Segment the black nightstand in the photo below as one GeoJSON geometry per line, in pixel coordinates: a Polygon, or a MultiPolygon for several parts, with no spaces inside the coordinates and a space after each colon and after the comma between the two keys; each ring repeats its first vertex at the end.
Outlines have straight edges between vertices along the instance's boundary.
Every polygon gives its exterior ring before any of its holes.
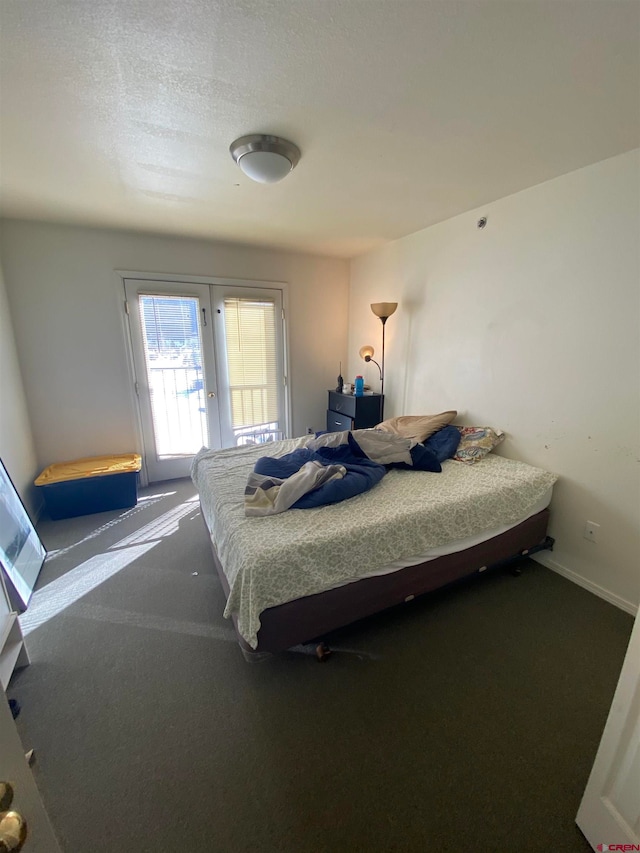
{"type": "Polygon", "coordinates": [[[334,391],[328,391],[327,432],[346,430],[363,429],[374,427],[383,420],[383,407],[384,399],[382,395],[376,393],[359,397],[334,391]]]}

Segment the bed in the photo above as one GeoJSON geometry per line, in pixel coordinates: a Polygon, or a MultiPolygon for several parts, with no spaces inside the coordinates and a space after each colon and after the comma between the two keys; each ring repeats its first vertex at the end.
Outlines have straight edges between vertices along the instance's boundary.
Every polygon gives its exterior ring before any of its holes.
{"type": "Polygon", "coordinates": [[[195,457],[191,475],[199,494],[202,516],[210,538],[214,560],[227,600],[224,616],[232,619],[244,657],[253,660],[322,638],[333,630],[503,562],[551,546],[547,530],[555,474],[492,453],[473,465],[451,460],[443,461],[441,473],[391,469],[373,489],[343,502],[311,509],[292,509],[267,518],[254,518],[245,516],[244,492],[248,477],[260,457],[282,457],[305,445],[306,437],[216,451],[204,449],[195,457]]]}

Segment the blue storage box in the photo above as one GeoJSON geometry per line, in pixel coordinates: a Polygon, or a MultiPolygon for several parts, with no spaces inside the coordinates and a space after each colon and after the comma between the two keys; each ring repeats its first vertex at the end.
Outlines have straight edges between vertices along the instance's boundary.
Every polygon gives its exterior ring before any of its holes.
{"type": "Polygon", "coordinates": [[[123,454],[114,456],[93,457],[52,465],[45,469],[35,481],[43,496],[48,514],[55,520],[106,511],[133,507],[137,504],[138,478],[141,465],[140,454],[123,454]]]}

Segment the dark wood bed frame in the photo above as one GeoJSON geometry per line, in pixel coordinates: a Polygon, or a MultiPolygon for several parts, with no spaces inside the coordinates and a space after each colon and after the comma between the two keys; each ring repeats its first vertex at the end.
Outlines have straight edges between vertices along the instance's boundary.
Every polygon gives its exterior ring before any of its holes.
{"type": "MultiPolygon", "coordinates": [[[[545,509],[502,534],[470,548],[383,575],[367,578],[317,594],[304,597],[262,611],[257,650],[252,649],[238,632],[235,615],[233,619],[240,647],[247,660],[258,660],[300,644],[314,641],[318,642],[330,632],[364,618],[466,577],[499,567],[541,550],[553,548],[554,540],[547,535],[549,510],[545,509]]],[[[227,599],[230,589],[212,540],[209,536],[215,564],[227,599]]]]}

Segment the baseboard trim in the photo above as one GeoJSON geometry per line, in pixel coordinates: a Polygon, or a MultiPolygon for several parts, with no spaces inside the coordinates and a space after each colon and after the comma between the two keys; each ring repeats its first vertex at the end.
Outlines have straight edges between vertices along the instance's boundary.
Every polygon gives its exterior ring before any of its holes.
{"type": "Polygon", "coordinates": [[[588,580],[554,560],[548,553],[540,552],[530,558],[566,578],[612,604],[634,616],[638,613],[638,606],[628,601],[593,582],[588,580]]]}

